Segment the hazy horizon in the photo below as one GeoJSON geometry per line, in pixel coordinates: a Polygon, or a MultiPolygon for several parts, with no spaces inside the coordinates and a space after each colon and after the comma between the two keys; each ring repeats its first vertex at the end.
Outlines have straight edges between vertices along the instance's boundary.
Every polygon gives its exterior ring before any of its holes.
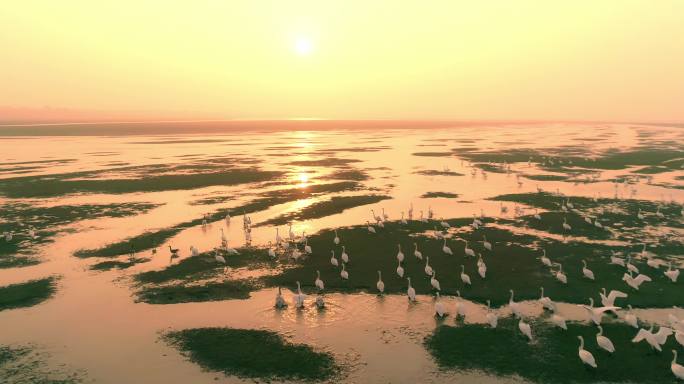
{"type": "Polygon", "coordinates": [[[3,3],[0,7],[0,36],[5,52],[0,73],[0,121],[86,121],[243,119],[272,120],[304,118],[339,120],[490,120],[599,121],[684,121],[684,110],[679,106],[684,98],[684,28],[680,15],[684,14],[684,2],[673,0],[656,1],[548,2],[529,0],[513,2],[433,2],[429,8],[415,3],[377,2],[278,2],[260,1],[227,3],[202,1],[190,4],[139,2],[96,3],[73,0],[56,3],[33,1],[3,3]]]}

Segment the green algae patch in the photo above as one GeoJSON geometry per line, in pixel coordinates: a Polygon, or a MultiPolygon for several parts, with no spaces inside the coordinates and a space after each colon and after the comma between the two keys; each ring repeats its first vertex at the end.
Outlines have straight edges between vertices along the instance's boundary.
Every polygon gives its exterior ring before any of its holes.
{"type": "Polygon", "coordinates": [[[50,277],[42,279],[0,287],[0,311],[33,306],[43,302],[53,296],[56,291],[56,286],[55,278],[50,277]]]}
{"type": "Polygon", "coordinates": [[[447,192],[427,192],[422,195],[421,198],[458,198],[459,196],[458,194],[447,192]]]}
{"type": "Polygon", "coordinates": [[[282,225],[295,220],[307,220],[319,218],[341,213],[348,209],[376,203],[383,200],[390,199],[390,196],[372,195],[365,195],[361,196],[337,196],[333,197],[329,200],[314,203],[298,211],[282,215],[259,224],[260,225],[282,225]]]}
{"type": "Polygon", "coordinates": [[[301,380],[316,381],[329,379],[338,373],[339,369],[331,353],[315,351],[310,345],[290,343],[277,333],[263,330],[258,330],[223,328],[199,328],[170,332],[163,336],[164,340],[182,352],[191,360],[207,370],[245,378],[260,379],[301,380]]]}
{"type": "Polygon", "coordinates": [[[44,353],[37,352],[33,347],[23,346],[10,346],[0,345],[0,377],[3,383],[40,384],[73,384],[83,382],[84,374],[81,372],[70,372],[63,368],[55,369],[46,367],[45,358],[44,353]]]}
{"type": "Polygon", "coordinates": [[[450,157],[454,155],[452,152],[415,152],[417,153],[412,153],[412,156],[427,157],[450,157]]]}
{"type": "Polygon", "coordinates": [[[594,327],[580,324],[569,323],[567,331],[539,321],[531,323],[535,341],[530,342],[518,331],[516,319],[500,319],[497,328],[493,329],[487,325],[469,324],[454,327],[445,325],[439,326],[434,333],[425,339],[424,345],[442,370],[476,370],[499,376],[517,376],[539,383],[593,383],[598,382],[623,383],[653,383],[674,382],[674,377],[670,371],[671,349],[677,348],[672,336],[663,347],[663,353],[653,353],[645,343],[635,344],[630,341],[637,331],[623,323],[603,323],[604,334],[612,340],[616,350],[613,356],[598,347],[595,336],[598,330],[594,327]],[[579,341],[577,335],[583,335],[586,349],[592,353],[597,363],[597,369],[590,368],[582,363],[578,355],[579,341]]]}

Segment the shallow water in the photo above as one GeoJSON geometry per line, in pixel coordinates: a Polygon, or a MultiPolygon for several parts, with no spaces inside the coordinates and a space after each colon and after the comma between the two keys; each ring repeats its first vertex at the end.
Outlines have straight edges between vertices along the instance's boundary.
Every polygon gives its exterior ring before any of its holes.
{"type": "MultiPolygon", "coordinates": [[[[181,249],[181,258],[188,257],[190,244],[205,252],[218,245],[222,227],[234,248],[244,244],[240,213],[229,210],[254,199],[261,192],[342,181],[325,179],[342,166],[292,165],[332,158],[358,160],[344,166],[369,174],[359,190],[331,194],[338,195],[380,194],[392,197],[376,204],[348,209],[342,213],[293,223],[293,231],[312,234],[322,229],[362,224],[371,219],[370,208],[378,215],[383,207],[393,221],[413,203],[415,217],[434,209],[436,218],[469,217],[476,215],[513,218],[515,204],[505,202],[509,213],[501,213],[501,202],[485,199],[507,193],[536,192],[538,188],[571,196],[629,197],[644,200],[684,203],[682,169],[649,175],[626,185],[612,180],[635,172],[641,165],[602,171],[594,182],[529,180],[523,176],[553,173],[525,161],[511,164],[509,173],[481,172],[471,162],[455,154],[442,157],[441,153],[464,147],[496,152],[511,148],[536,150],[560,160],[579,147],[585,157],[600,157],[606,150],[628,150],[650,146],[684,152],[684,132],[681,128],[610,124],[553,124],[540,127],[519,125],[422,129],[393,129],[342,131],[232,132],[210,135],[183,134],[95,137],[5,137],[0,158],[0,183],[7,178],[113,169],[107,173],[86,178],[146,177],[148,171],[122,170],[118,167],[170,164],[198,166],[219,159],[267,171],[284,172],[275,184],[260,182],[229,186],[211,185],[190,189],[127,193],[83,193],[42,198],[0,198],[0,204],[26,202],[39,206],[147,202],[163,205],[135,216],[84,220],[69,224],[54,240],[34,249],[42,262],[31,267],[0,269],[0,286],[52,275],[60,276],[57,293],[52,299],[31,308],[0,311],[0,344],[34,344],[49,352],[48,365],[85,371],[85,382],[109,383],[132,382],[243,382],[236,378],[204,371],[158,339],[165,330],[212,326],[271,329],[331,353],[345,366],[348,382],[520,382],[524,379],[498,377],[478,372],[440,371],[422,343],[440,322],[434,319],[433,297],[421,296],[418,304],[410,305],[404,295],[327,294],[327,310],[320,312],[309,302],[306,310],[273,310],[274,289],[255,291],[250,299],[164,305],[134,303],[129,277],[138,272],[163,268],[169,263],[167,244],[181,249]],[[219,209],[234,216],[229,226],[222,220],[185,229],[160,246],[157,256],[147,250],[139,253],[152,260],[124,270],[92,271],[89,266],[106,259],[73,257],[74,251],[100,247],[144,232],[194,220],[219,209]],[[417,171],[447,169],[463,176],[424,176],[417,171]],[[213,196],[228,196],[227,202],[206,205],[190,203],[213,196]],[[420,198],[427,192],[458,193],[458,198],[420,198]],[[436,152],[434,156],[412,155],[423,152],[436,152]]],[[[281,204],[250,214],[254,225],[251,244],[261,246],[274,239],[275,228],[256,224],[330,198],[330,193],[281,204]]],[[[641,319],[664,324],[670,312],[684,317],[681,310],[645,309],[636,311],[641,319]]],[[[587,321],[584,310],[573,304],[560,304],[560,313],[569,320],[587,321]]],[[[483,322],[487,307],[467,301],[467,322],[483,322]]],[[[528,303],[524,311],[533,318],[543,312],[537,303],[528,303]]],[[[681,244],[682,228],[656,228],[656,235],[671,231],[681,244]]],[[[515,228],[539,236],[561,237],[556,235],[515,228]]],[[[442,298],[451,313],[455,298],[442,298]]],[[[684,251],[667,256],[683,262],[684,251]]],[[[288,226],[280,226],[280,234],[286,236],[288,226]]],[[[453,315],[443,322],[454,325],[453,315]]],[[[611,245],[613,240],[592,240],[611,245]]]]}

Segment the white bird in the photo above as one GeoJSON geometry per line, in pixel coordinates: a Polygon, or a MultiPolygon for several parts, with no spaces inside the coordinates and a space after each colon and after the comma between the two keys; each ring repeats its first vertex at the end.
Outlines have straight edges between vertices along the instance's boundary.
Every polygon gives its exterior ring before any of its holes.
{"type": "Polygon", "coordinates": [[[280,245],[281,241],[282,243],[282,238],[279,234],[279,228],[276,228],[276,236],[275,240],[277,245],[280,245]]]}
{"type": "Polygon", "coordinates": [[[349,263],[349,257],[347,253],[346,252],[346,247],[344,246],[342,246],[342,251],[341,258],[344,263],[349,263]]]}
{"type": "Polygon", "coordinates": [[[341,278],[348,281],[349,275],[345,268],[345,264],[343,262],[342,267],[340,274],[341,278]]]}
{"type": "Polygon", "coordinates": [[[552,263],[550,259],[546,256],[546,252],[544,248],[543,250],[543,254],[540,259],[543,265],[550,267],[552,266],[552,263]]]}
{"type": "Polygon", "coordinates": [[[231,217],[229,213],[227,211],[225,218],[226,223],[229,224],[231,219],[231,217]]]}
{"type": "Polygon", "coordinates": [[[376,288],[377,288],[380,294],[383,294],[385,289],[385,285],[383,281],[382,280],[382,276],[381,271],[378,270],[378,280],[376,284],[376,288]]]}
{"type": "Polygon", "coordinates": [[[398,262],[398,267],[397,265],[396,271],[397,275],[401,278],[403,278],[404,274],[404,269],[401,264],[401,262],[398,262]]]}
{"type": "Polygon", "coordinates": [[[334,230],[335,234],[334,240],[333,240],[335,245],[338,245],[340,243],[340,239],[337,232],[337,229],[334,230]]]}
{"type": "Polygon", "coordinates": [[[626,265],[625,265],[628,270],[628,271],[639,274],[639,272],[638,268],[632,264],[631,263],[631,256],[628,256],[627,259],[626,265]]]}
{"type": "Polygon", "coordinates": [[[599,324],[598,328],[599,332],[596,336],[596,340],[599,347],[605,350],[610,353],[611,353],[615,352],[615,348],[611,340],[607,337],[603,335],[603,329],[599,324]]]}
{"type": "Polygon", "coordinates": [[[405,256],[401,249],[401,244],[398,244],[398,252],[396,256],[396,257],[399,262],[403,262],[405,257],[405,256]]]}
{"type": "Polygon", "coordinates": [[[590,304],[589,306],[585,305],[579,305],[586,310],[590,317],[591,321],[593,321],[596,325],[600,325],[603,317],[604,313],[608,311],[616,311],[622,307],[612,306],[594,307],[594,302],[593,298],[589,298],[590,304]]]}
{"type": "Polygon", "coordinates": [[[401,214],[401,218],[400,220],[401,224],[405,225],[407,224],[407,220],[404,217],[404,213],[402,210],[401,214]]]}
{"type": "Polygon", "coordinates": [[[473,257],[475,257],[475,253],[474,250],[468,247],[468,242],[469,241],[465,240],[465,247],[464,249],[465,255],[473,257]]]}
{"type": "Polygon", "coordinates": [[[673,269],[672,267],[672,263],[670,260],[668,270],[664,272],[664,275],[669,278],[672,282],[677,282],[678,277],[680,273],[679,269],[673,269]]]}
{"type": "Polygon", "coordinates": [[[485,279],[486,275],[487,268],[485,263],[482,259],[482,257],[480,254],[479,257],[477,264],[478,268],[478,273],[482,279],[485,279]]]}
{"type": "Polygon", "coordinates": [[[411,286],[411,278],[409,277],[407,277],[408,283],[407,294],[409,301],[415,302],[416,300],[416,293],[415,289],[411,286]]]}
{"type": "Polygon", "coordinates": [[[565,318],[558,314],[554,314],[551,318],[551,322],[558,327],[564,330],[567,330],[567,326],[565,318]]]}
{"type": "Polygon", "coordinates": [[[382,215],[384,220],[388,220],[389,218],[389,216],[385,213],[385,209],[383,207],[382,210],[382,215]]]}
{"type": "Polygon", "coordinates": [[[444,238],[443,246],[442,249],[445,254],[449,255],[453,255],[453,253],[450,247],[449,246],[448,247],[446,242],[447,242],[446,238],[444,238]]]}
{"type": "Polygon", "coordinates": [[[227,237],[225,236],[224,229],[222,228],[220,228],[221,234],[221,239],[222,243],[225,242],[227,242],[227,237]]]}
{"type": "Polygon", "coordinates": [[[282,295],[281,288],[282,287],[278,287],[278,291],[276,295],[275,302],[275,306],[276,308],[281,309],[287,307],[287,305],[282,295]]]}
{"type": "Polygon", "coordinates": [[[644,215],[642,213],[640,208],[639,208],[637,213],[637,217],[639,220],[643,220],[644,219],[644,215]]]}
{"type": "Polygon", "coordinates": [[[471,285],[471,281],[469,276],[464,272],[464,266],[462,263],[461,268],[462,266],[462,271],[460,275],[460,277],[463,283],[467,285],[471,285]]]}
{"type": "Polygon", "coordinates": [[[490,304],[490,300],[487,300],[487,311],[486,318],[491,328],[496,328],[498,323],[498,318],[496,314],[491,310],[490,304]]]}
{"type": "Polygon", "coordinates": [[[559,269],[555,274],[556,279],[564,284],[567,284],[567,277],[562,271],[562,266],[559,262],[555,264],[559,266],[559,269]]]}
{"type": "Polygon", "coordinates": [[[676,377],[681,380],[684,380],[684,366],[681,365],[677,363],[677,351],[673,349],[672,351],[674,356],[671,365],[671,370],[676,377]]]}
{"type": "Polygon", "coordinates": [[[422,260],[423,258],[422,254],[418,249],[417,243],[414,243],[415,250],[414,251],[414,255],[417,259],[422,260]]]}
{"type": "Polygon", "coordinates": [[[567,218],[564,218],[563,225],[562,225],[564,230],[569,231],[572,229],[570,225],[567,222],[567,218]]]}
{"type": "Polygon", "coordinates": [[[305,237],[305,244],[304,249],[305,253],[310,254],[312,253],[312,249],[311,246],[308,245],[308,238],[305,237]]]}
{"type": "Polygon", "coordinates": [[[336,267],[340,265],[339,264],[337,258],[335,257],[334,250],[331,250],[331,254],[332,254],[330,261],[332,265],[336,267]]]}
{"type": "Polygon", "coordinates": [[[218,248],[215,252],[215,260],[223,264],[226,264],[226,262],[225,258],[221,255],[219,255],[219,253],[218,248]]]}
{"type": "Polygon", "coordinates": [[[658,351],[663,351],[653,331],[654,326],[651,324],[649,331],[643,328],[639,329],[638,333],[632,340],[633,343],[637,343],[645,340],[652,348],[658,351]]]}
{"type": "Polygon", "coordinates": [[[638,320],[636,316],[632,312],[632,306],[628,304],[629,312],[625,315],[624,319],[627,324],[635,328],[638,328],[638,320]]]}
{"type": "Polygon", "coordinates": [[[615,304],[615,300],[618,298],[627,298],[628,294],[625,293],[617,290],[611,290],[609,294],[606,295],[606,289],[602,287],[602,290],[600,294],[602,306],[614,306],[615,304]]]}
{"type": "Polygon", "coordinates": [[[491,243],[487,241],[486,236],[483,236],[483,244],[484,248],[490,251],[492,250],[492,245],[491,243]]]}
{"type": "Polygon", "coordinates": [[[614,255],[611,255],[610,260],[610,264],[617,265],[625,267],[626,266],[625,263],[624,259],[614,255]]]}
{"type": "Polygon", "coordinates": [[[433,272],[433,270],[431,266],[429,264],[429,256],[427,256],[426,259],[426,263],[424,269],[426,275],[431,276],[432,276],[433,272]]]}
{"type": "Polygon", "coordinates": [[[579,351],[578,354],[580,358],[583,363],[590,366],[594,368],[598,368],[596,363],[593,355],[588,351],[584,349],[584,340],[582,336],[577,336],[580,341],[579,351]]]}
{"type": "Polygon", "coordinates": [[[296,309],[297,308],[302,308],[304,307],[305,295],[303,294],[301,290],[301,286],[299,281],[297,281],[297,292],[294,297],[294,301],[296,309]]]}
{"type": "Polygon", "coordinates": [[[656,269],[660,269],[659,268],[661,264],[659,260],[654,258],[648,258],[647,261],[647,265],[652,268],[656,269]]]}
{"type": "Polygon", "coordinates": [[[535,211],[534,218],[540,221],[542,220],[541,216],[538,213],[536,208],[535,211]]]}
{"type": "Polygon", "coordinates": [[[556,311],[556,306],[554,302],[548,297],[544,295],[544,287],[540,287],[541,295],[540,293],[539,303],[545,308],[551,311],[556,311]]]}
{"type": "Polygon", "coordinates": [[[322,279],[320,277],[320,271],[318,270],[315,272],[317,273],[317,277],[315,280],[315,285],[320,291],[324,290],[324,283],[322,279]]]}
{"type": "Polygon", "coordinates": [[[447,314],[443,303],[441,302],[439,292],[437,292],[435,302],[435,313],[438,317],[442,318],[446,316],[447,314]]]}
{"type": "Polygon", "coordinates": [[[193,246],[190,246],[190,251],[192,256],[194,257],[199,255],[199,252],[197,248],[193,246]]]}
{"type": "Polygon", "coordinates": [[[295,234],[292,229],[292,223],[289,223],[289,227],[288,234],[291,241],[295,240],[296,237],[295,234]]]}
{"type": "Polygon", "coordinates": [[[660,207],[658,207],[656,212],[655,215],[660,218],[663,218],[664,216],[665,215],[661,212],[660,211],[660,207]]]}
{"type": "Polygon", "coordinates": [[[366,221],[367,225],[367,230],[371,233],[376,233],[376,231],[374,227],[368,222],[370,221],[366,221]]]}
{"type": "Polygon", "coordinates": [[[514,301],[514,292],[511,288],[510,293],[509,306],[513,314],[518,317],[521,317],[522,315],[521,311],[520,304],[514,301]]]}
{"type": "Polygon", "coordinates": [[[583,268],[582,267],[582,272],[585,278],[592,280],[595,280],[594,274],[591,270],[587,268],[587,264],[585,260],[582,260],[583,268]]]}
{"type": "Polygon", "coordinates": [[[439,281],[436,278],[436,273],[434,270],[431,278],[430,281],[430,282],[432,286],[435,290],[439,291],[441,290],[439,281]]]}
{"type": "Polygon", "coordinates": [[[442,219],[440,222],[440,224],[443,228],[448,229],[451,227],[450,224],[442,219]]]}
{"type": "Polygon", "coordinates": [[[459,290],[457,290],[457,298],[455,308],[455,316],[457,320],[460,317],[465,318],[466,316],[466,310],[465,306],[461,301],[461,295],[459,290]]]}
{"type": "Polygon", "coordinates": [[[635,277],[632,276],[632,272],[630,270],[629,273],[625,273],[623,276],[622,280],[626,282],[628,285],[636,290],[639,290],[640,285],[644,283],[644,282],[648,282],[652,281],[652,279],[646,275],[640,274],[635,277]]]}
{"type": "Polygon", "coordinates": [[[274,258],[276,257],[276,255],[275,251],[272,246],[272,243],[269,241],[268,253],[269,257],[274,258]]]}
{"type": "Polygon", "coordinates": [[[382,220],[382,218],[374,213],[374,210],[371,209],[372,216],[376,222],[381,222],[382,220]]]}
{"type": "Polygon", "coordinates": [[[521,316],[518,324],[518,328],[523,335],[524,335],[531,341],[533,340],[531,328],[529,324],[525,322],[523,318],[521,316]]]}

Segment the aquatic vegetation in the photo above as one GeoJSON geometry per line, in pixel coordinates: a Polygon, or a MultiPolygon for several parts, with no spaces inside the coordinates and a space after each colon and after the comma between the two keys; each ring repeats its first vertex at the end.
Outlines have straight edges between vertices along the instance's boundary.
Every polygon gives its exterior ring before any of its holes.
{"type": "Polygon", "coordinates": [[[308,345],[291,343],[275,332],[260,330],[221,328],[198,328],[169,332],[163,336],[164,340],[180,350],[192,361],[209,370],[245,378],[274,379],[325,380],[337,374],[339,370],[334,358],[330,353],[316,351],[308,345]]]}
{"type": "Polygon", "coordinates": [[[390,199],[390,196],[372,195],[362,195],[358,196],[333,196],[330,200],[320,201],[305,207],[298,211],[282,215],[258,224],[259,225],[281,225],[295,220],[299,221],[324,217],[331,215],[340,213],[348,209],[365,205],[373,204],[386,199],[390,199]]]}
{"type": "MultiPolygon", "coordinates": [[[[95,249],[82,249],[73,254],[78,257],[110,257],[128,254],[132,248],[138,251],[149,250],[160,245],[183,230],[201,224],[204,218],[200,218],[180,223],[170,227],[146,232],[130,238],[95,249]]],[[[361,186],[355,182],[347,181],[327,184],[316,184],[305,187],[271,191],[260,194],[262,196],[240,206],[232,207],[227,210],[239,214],[247,214],[267,209],[274,205],[281,204],[322,194],[336,192],[355,190],[361,186]]],[[[212,221],[223,219],[226,213],[225,209],[207,215],[207,220],[212,221]]]]}
{"type": "Polygon", "coordinates": [[[137,301],[152,304],[172,304],[192,302],[218,301],[232,299],[246,299],[250,297],[250,293],[260,287],[250,280],[225,280],[220,282],[212,282],[203,284],[181,283],[177,283],[161,286],[148,286],[143,288],[136,292],[137,301]]]}
{"type": "Polygon", "coordinates": [[[414,173],[419,174],[427,176],[463,176],[464,174],[453,171],[447,170],[421,170],[414,173]]]}
{"type": "Polygon", "coordinates": [[[98,171],[87,171],[58,174],[5,178],[0,186],[0,195],[15,198],[50,197],[79,193],[104,193],[115,194],[190,189],[219,185],[232,185],[265,181],[280,176],[279,172],[245,168],[233,168],[225,169],[227,165],[215,164],[204,163],[193,165],[185,164],[181,165],[131,166],[98,171]],[[123,177],[111,178],[113,172],[126,172],[130,174],[123,177]]]}
{"type": "Polygon", "coordinates": [[[0,311],[18,308],[29,307],[40,303],[52,297],[56,290],[56,279],[52,277],[0,287],[0,311]]]}
{"type": "Polygon", "coordinates": [[[455,155],[451,152],[416,152],[411,154],[414,156],[429,157],[450,157],[455,155]]]}
{"type": "Polygon", "coordinates": [[[95,264],[90,267],[91,270],[96,270],[105,271],[113,269],[126,269],[133,266],[137,264],[149,262],[152,259],[146,258],[136,258],[122,261],[114,260],[105,261],[95,264]]]}
{"type": "Polygon", "coordinates": [[[322,158],[324,159],[312,160],[299,160],[290,162],[289,165],[296,166],[306,166],[329,167],[336,167],[345,166],[351,163],[361,162],[357,159],[330,158],[322,158]]]}
{"type": "Polygon", "coordinates": [[[83,381],[84,374],[75,371],[69,372],[62,368],[58,369],[50,368],[46,368],[45,357],[33,347],[21,346],[10,346],[0,345],[0,377],[4,382],[9,383],[62,384],[72,384],[79,383],[83,381]]]}
{"type": "MultiPolygon", "coordinates": [[[[614,356],[598,348],[595,337],[597,328],[581,324],[569,323],[566,331],[539,320],[531,324],[535,341],[530,342],[519,333],[516,320],[509,318],[500,320],[497,328],[492,329],[488,325],[470,324],[455,326],[440,325],[434,333],[425,339],[425,346],[440,367],[446,370],[480,370],[492,374],[509,376],[513,374],[538,383],[564,383],[625,382],[654,383],[671,382],[673,377],[670,368],[671,355],[663,353],[653,353],[648,346],[630,342],[637,332],[627,324],[615,323],[603,324],[604,332],[609,335],[616,348],[614,356]],[[585,348],[594,355],[599,368],[593,369],[585,367],[579,358],[577,334],[585,338],[585,348]]],[[[676,342],[671,337],[662,350],[667,351],[675,347],[676,342]]]]}
{"type": "Polygon", "coordinates": [[[447,192],[427,192],[420,196],[423,198],[455,198],[459,197],[459,194],[447,192]]]}

